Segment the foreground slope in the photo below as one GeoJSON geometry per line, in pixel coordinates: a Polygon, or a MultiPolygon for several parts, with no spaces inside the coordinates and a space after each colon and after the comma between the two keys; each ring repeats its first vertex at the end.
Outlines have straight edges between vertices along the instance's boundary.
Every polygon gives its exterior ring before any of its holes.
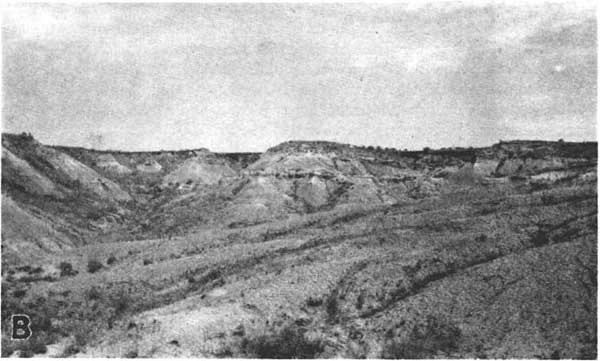
{"type": "MultiPolygon", "coordinates": [[[[122,211],[121,228],[132,236],[127,241],[86,238],[85,242],[60,244],[60,249],[42,250],[40,259],[3,268],[2,299],[3,355],[42,353],[49,355],[152,357],[181,356],[226,357],[363,357],[406,358],[460,357],[477,358],[596,358],[597,231],[596,144],[537,142],[505,142],[483,149],[410,152],[368,149],[323,142],[289,142],[258,156],[220,156],[199,152],[148,154],[113,153],[113,159],[133,172],[102,171],[94,151],[60,150],[113,182],[130,195],[133,201],[108,200],[90,192],[89,199],[122,211]],[[32,315],[35,336],[24,344],[8,340],[7,317],[20,311],[32,315]],[[135,172],[139,163],[155,169],[153,161],[160,165],[160,171],[135,172]],[[204,174],[216,169],[217,180],[204,174]],[[213,166],[193,165],[205,161],[213,166]]],[[[36,207],[26,202],[31,191],[7,189],[5,197],[22,197],[6,206],[36,207]]],[[[69,191],[49,173],[39,172],[65,194],[69,191]]],[[[44,208],[38,215],[59,215],[63,208],[44,208]]],[[[33,176],[39,190],[40,177],[33,176]]],[[[52,196],[55,203],[67,202],[52,196]]]]}

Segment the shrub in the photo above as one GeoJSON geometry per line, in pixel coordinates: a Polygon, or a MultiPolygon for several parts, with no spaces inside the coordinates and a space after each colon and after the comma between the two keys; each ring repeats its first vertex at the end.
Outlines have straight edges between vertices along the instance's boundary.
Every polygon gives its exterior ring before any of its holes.
{"type": "Polygon", "coordinates": [[[20,352],[20,358],[30,358],[34,357],[35,354],[34,354],[33,350],[29,349],[21,349],[20,352]]]}
{"type": "Polygon", "coordinates": [[[80,353],[80,347],[75,344],[69,344],[64,350],[62,355],[59,357],[66,357],[64,358],[77,354],[79,351],[80,353]]]}
{"type": "Polygon", "coordinates": [[[423,324],[418,324],[414,325],[410,333],[406,339],[399,342],[393,339],[388,341],[384,347],[382,358],[401,359],[413,359],[432,358],[438,351],[449,352],[457,348],[461,333],[459,328],[438,316],[429,315],[423,324]]]}
{"type": "Polygon", "coordinates": [[[477,236],[476,239],[477,242],[486,242],[487,240],[487,235],[483,234],[481,234],[477,236]]]}
{"type": "Polygon", "coordinates": [[[323,301],[322,299],[317,297],[315,298],[313,298],[312,296],[308,298],[306,302],[309,307],[317,307],[321,305],[322,305],[323,301]]]}
{"type": "Polygon", "coordinates": [[[33,269],[28,273],[33,274],[38,274],[43,272],[43,268],[41,267],[37,267],[33,269]]]}
{"type": "Polygon", "coordinates": [[[16,348],[12,350],[8,349],[5,353],[3,344],[3,354],[10,354],[15,351],[20,350],[20,357],[28,358],[33,357],[37,354],[45,354],[47,351],[47,347],[44,341],[44,337],[31,337],[31,338],[20,344],[16,346],[16,348]]]}
{"type": "Polygon", "coordinates": [[[86,293],[86,298],[90,300],[96,300],[100,299],[102,295],[99,289],[95,287],[91,287],[86,293]]]}
{"type": "Polygon", "coordinates": [[[32,267],[28,265],[24,266],[17,267],[17,271],[20,271],[30,273],[32,269],[32,267]]]}
{"type": "Polygon", "coordinates": [[[356,309],[361,310],[364,304],[365,300],[365,293],[361,291],[358,296],[357,298],[356,305],[356,309]]]}
{"type": "Polygon", "coordinates": [[[98,209],[92,209],[87,212],[86,217],[87,218],[91,220],[97,221],[98,220],[104,216],[104,212],[102,210],[98,209]]]}
{"type": "Polygon", "coordinates": [[[47,351],[47,346],[44,344],[40,342],[34,342],[31,346],[31,350],[32,350],[34,354],[45,354],[47,351]]]}
{"type": "Polygon", "coordinates": [[[86,321],[81,322],[77,322],[72,325],[72,330],[74,338],[74,342],[73,346],[78,350],[84,346],[88,343],[92,336],[94,331],[93,327],[91,323],[86,321]]]}
{"type": "Polygon", "coordinates": [[[138,353],[137,350],[133,350],[128,352],[124,355],[124,358],[136,358],[138,357],[138,353]]]}
{"type": "Polygon", "coordinates": [[[38,334],[43,332],[48,333],[52,331],[53,329],[51,318],[45,314],[41,313],[35,313],[31,315],[32,322],[30,326],[33,333],[38,334]]]}
{"type": "Polygon", "coordinates": [[[334,321],[337,319],[338,309],[338,304],[337,295],[331,295],[327,300],[326,307],[326,311],[330,321],[334,321]]]}
{"type": "Polygon", "coordinates": [[[277,331],[251,338],[245,338],[242,342],[242,350],[247,354],[258,358],[281,359],[304,358],[314,359],[324,350],[324,346],[322,342],[317,340],[310,340],[305,337],[306,330],[293,325],[289,325],[277,331]]]}
{"type": "Polygon", "coordinates": [[[550,241],[549,237],[547,233],[541,229],[538,229],[531,237],[531,242],[534,246],[538,247],[543,246],[549,243],[550,241]]]}
{"type": "Polygon", "coordinates": [[[120,315],[124,313],[128,308],[132,307],[133,303],[133,299],[131,297],[127,292],[123,290],[119,290],[119,291],[112,294],[109,296],[111,306],[113,307],[116,315],[120,315]]]}
{"type": "Polygon", "coordinates": [[[94,273],[101,269],[103,267],[102,263],[97,260],[93,259],[89,259],[91,260],[88,260],[87,268],[89,273],[94,273]]]}
{"type": "Polygon", "coordinates": [[[72,264],[68,262],[61,262],[59,265],[60,273],[61,277],[68,276],[72,276],[77,274],[77,271],[74,270],[72,264]]]}
{"type": "Polygon", "coordinates": [[[111,255],[107,260],[107,265],[111,265],[117,261],[116,257],[111,255]]]}
{"type": "Polygon", "coordinates": [[[243,325],[241,324],[240,324],[233,330],[232,335],[235,336],[244,336],[245,334],[245,329],[243,325]]]}

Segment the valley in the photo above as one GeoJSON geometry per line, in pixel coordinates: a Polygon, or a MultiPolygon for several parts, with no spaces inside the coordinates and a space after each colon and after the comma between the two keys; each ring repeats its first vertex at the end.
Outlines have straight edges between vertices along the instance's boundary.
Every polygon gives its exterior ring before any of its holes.
{"type": "Polygon", "coordinates": [[[2,356],[317,358],[597,358],[597,143],[534,141],[502,141],[488,147],[413,151],[313,141],[289,141],[261,153],[214,153],[206,149],[146,152],[106,151],[43,145],[28,134],[2,134],[2,356]],[[27,341],[10,340],[10,315],[23,312],[31,317],[33,336],[27,341]]]}

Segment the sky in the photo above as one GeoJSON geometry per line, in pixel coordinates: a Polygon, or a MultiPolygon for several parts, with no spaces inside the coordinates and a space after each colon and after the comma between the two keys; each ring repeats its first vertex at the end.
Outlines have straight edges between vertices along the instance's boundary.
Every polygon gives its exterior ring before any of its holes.
{"type": "Polygon", "coordinates": [[[596,10],[592,2],[555,2],[464,3],[346,4],[222,4],[175,3],[135,4],[13,4],[4,8],[2,21],[2,131],[7,132],[31,132],[41,143],[121,150],[173,150],[205,147],[218,152],[261,151],[287,140],[326,140],[346,143],[410,149],[490,145],[502,139],[596,140],[597,59],[596,10]]]}

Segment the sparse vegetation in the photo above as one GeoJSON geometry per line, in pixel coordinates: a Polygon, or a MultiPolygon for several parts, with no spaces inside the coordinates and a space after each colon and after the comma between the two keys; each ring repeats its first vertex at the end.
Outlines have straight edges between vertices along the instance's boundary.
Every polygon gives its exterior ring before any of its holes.
{"type": "MultiPolygon", "coordinates": [[[[26,225],[42,220],[53,225],[42,234],[60,233],[63,239],[43,239],[57,251],[24,261],[3,248],[2,317],[2,357],[21,349],[26,356],[43,353],[47,345],[68,339],[63,356],[97,352],[99,344],[119,351],[107,356],[148,357],[176,352],[197,357],[266,357],[270,358],[359,357],[411,358],[466,357],[499,358],[513,356],[505,340],[523,339],[523,357],[556,357],[556,349],[544,350],[538,339],[517,332],[527,314],[527,325],[539,329],[545,344],[564,344],[558,356],[591,358],[596,354],[596,250],[597,224],[595,162],[591,145],[507,142],[488,148],[413,151],[374,147],[355,147],[327,142],[292,142],[271,149],[273,159],[259,155],[210,155],[210,161],[227,161],[236,172],[257,161],[241,178],[221,179],[218,184],[206,185],[192,174],[184,174],[169,185],[163,178],[194,155],[175,152],[145,153],[103,152],[131,169],[151,158],[163,167],[160,173],[113,174],[98,166],[98,152],[83,149],[44,147],[22,139],[4,146],[67,194],[33,197],[3,161],[3,189],[16,205],[36,217],[26,225]],[[103,199],[91,192],[85,181],[75,182],[44,154],[63,152],[133,196],[128,202],[103,199]],[[202,322],[205,316],[212,321],[190,330],[192,337],[165,340],[150,350],[145,346],[169,325],[170,317],[181,317],[180,309],[202,322]],[[30,314],[36,331],[30,342],[20,344],[8,339],[11,313],[30,314]],[[531,176],[557,166],[565,154],[578,156],[568,161],[572,177],[555,182],[545,180],[542,187],[531,181],[531,176]],[[502,175],[475,175],[476,166],[489,161],[491,170],[505,165],[502,175]],[[193,178],[194,190],[175,189],[176,184],[189,185],[193,178]],[[518,303],[521,314],[508,307],[518,303]],[[156,312],[164,320],[153,323],[156,312]],[[302,151],[312,153],[304,160],[302,151]]],[[[35,232],[20,240],[35,249],[35,232]]],[[[11,241],[3,234],[3,245],[11,241]]]]}
{"type": "Polygon", "coordinates": [[[412,329],[404,340],[397,340],[393,338],[386,341],[382,357],[388,359],[413,359],[434,358],[440,351],[447,355],[451,352],[457,349],[461,334],[460,329],[439,316],[428,315],[425,319],[423,323],[415,324],[412,329]]]}
{"type": "Polygon", "coordinates": [[[274,359],[290,359],[294,358],[307,359],[317,358],[319,353],[323,352],[324,346],[323,342],[319,340],[309,340],[306,336],[306,331],[293,325],[288,325],[268,333],[256,336],[250,336],[243,339],[241,343],[241,348],[246,356],[250,357],[274,359]]]}

